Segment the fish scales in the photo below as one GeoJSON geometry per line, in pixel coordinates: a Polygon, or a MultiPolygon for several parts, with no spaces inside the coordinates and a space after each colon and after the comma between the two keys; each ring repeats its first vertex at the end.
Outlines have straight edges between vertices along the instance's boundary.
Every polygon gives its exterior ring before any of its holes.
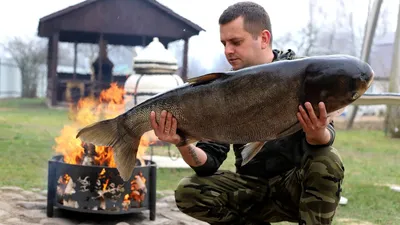
{"type": "MultiPolygon", "coordinates": [[[[206,139],[217,140],[228,143],[244,143],[253,140],[264,140],[265,134],[270,134],[274,138],[272,133],[277,131],[281,127],[295,123],[292,115],[297,111],[298,93],[291,91],[299,88],[304,73],[286,74],[292,78],[284,77],[274,70],[268,71],[268,70],[261,73],[245,74],[235,73],[226,79],[222,80],[217,80],[208,85],[191,87],[189,86],[182,88],[181,94],[171,92],[148,101],[144,104],[138,107],[134,114],[138,111],[144,112],[134,118],[148,121],[144,130],[151,130],[148,116],[153,109],[159,114],[162,108],[170,112],[177,118],[179,125],[179,129],[185,134],[196,139],[206,139]],[[226,104],[226,107],[217,108],[222,104],[226,104]],[[256,116],[261,118],[255,122],[254,118],[256,116]],[[265,88],[270,83],[271,87],[265,88]],[[271,110],[272,105],[275,109],[271,110]],[[200,99],[196,96],[202,96],[200,99]],[[227,115],[222,118],[221,115],[227,115]],[[284,100],[281,96],[285,96],[284,100]],[[206,121],[214,121],[211,123],[206,121]]],[[[135,129],[134,125],[140,123],[137,119],[135,122],[129,121],[127,125],[131,130],[135,129]]],[[[126,117],[130,117],[129,113],[126,117]]]]}

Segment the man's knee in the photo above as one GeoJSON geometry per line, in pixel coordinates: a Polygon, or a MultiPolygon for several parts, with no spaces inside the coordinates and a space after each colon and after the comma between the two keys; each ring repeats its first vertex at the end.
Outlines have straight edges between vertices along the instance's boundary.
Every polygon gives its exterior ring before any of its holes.
{"type": "Polygon", "coordinates": [[[332,147],[326,147],[318,149],[313,149],[308,153],[303,165],[302,171],[303,181],[303,197],[311,197],[315,200],[308,202],[311,204],[319,204],[323,203],[323,207],[326,212],[330,211],[331,212],[335,210],[339,202],[342,189],[342,184],[344,176],[344,168],[341,157],[336,149],[332,147]]]}
{"type": "Polygon", "coordinates": [[[342,183],[344,176],[344,167],[340,156],[335,148],[331,147],[325,147],[318,149],[313,149],[308,153],[306,158],[305,158],[302,170],[303,190],[300,202],[300,211],[302,222],[301,224],[330,224],[334,215],[339,202],[342,189],[342,183]]]}
{"type": "Polygon", "coordinates": [[[200,177],[196,175],[188,176],[181,179],[175,191],[175,197],[176,205],[180,211],[193,217],[201,219],[214,205],[215,198],[219,196],[219,193],[210,191],[213,186],[212,181],[209,181],[210,177],[200,177]]]}
{"type": "Polygon", "coordinates": [[[337,150],[333,147],[325,147],[316,149],[311,149],[306,155],[306,157],[303,163],[303,167],[304,173],[306,177],[313,176],[321,176],[331,181],[336,180],[342,180],[344,176],[344,168],[342,160],[337,150]]]}
{"type": "Polygon", "coordinates": [[[180,180],[175,191],[175,200],[178,207],[179,208],[184,208],[195,205],[196,203],[195,198],[196,200],[199,192],[196,190],[195,186],[199,185],[198,184],[198,180],[195,184],[194,178],[195,174],[194,176],[184,177],[184,178],[180,180]]]}
{"type": "Polygon", "coordinates": [[[195,175],[183,178],[179,183],[175,191],[175,198],[176,204],[180,211],[197,219],[213,224],[243,224],[239,212],[246,214],[246,210],[250,209],[250,205],[254,204],[258,200],[262,199],[264,191],[259,194],[257,190],[249,189],[248,186],[249,186],[248,182],[254,182],[255,187],[262,182],[248,178],[246,180],[239,175],[229,171],[219,171],[212,175],[207,177],[200,177],[195,175]]]}
{"type": "Polygon", "coordinates": [[[304,190],[303,191],[306,195],[313,196],[317,202],[320,201],[327,203],[331,203],[334,208],[337,206],[340,199],[340,195],[342,190],[342,184],[344,177],[344,168],[342,160],[337,150],[332,147],[325,147],[317,149],[310,149],[303,163],[302,171],[303,185],[304,190]]]}

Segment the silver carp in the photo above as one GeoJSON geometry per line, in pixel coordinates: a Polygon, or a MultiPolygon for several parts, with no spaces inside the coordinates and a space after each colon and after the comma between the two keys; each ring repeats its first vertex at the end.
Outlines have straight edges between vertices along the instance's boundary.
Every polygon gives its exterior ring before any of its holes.
{"type": "Polygon", "coordinates": [[[235,71],[212,73],[190,79],[184,85],[154,96],[115,118],[101,121],[88,126],[80,130],[76,137],[87,143],[91,143],[98,146],[112,146],[116,165],[122,179],[126,181],[131,177],[136,161],[136,156],[141,136],[146,132],[152,130],[150,120],[150,112],[155,111],[159,122],[161,111],[165,109],[173,114],[178,122],[177,132],[185,137],[192,143],[201,140],[207,140],[233,144],[238,143],[248,143],[242,151],[243,164],[247,163],[261,148],[264,142],[286,136],[299,131],[301,127],[297,118],[298,106],[310,101],[318,117],[319,113],[318,102],[324,102],[328,113],[332,113],[345,107],[353,102],[363,95],[370,86],[374,78],[374,73],[370,65],[354,57],[346,55],[328,55],[281,61],[249,67],[235,71]]]}

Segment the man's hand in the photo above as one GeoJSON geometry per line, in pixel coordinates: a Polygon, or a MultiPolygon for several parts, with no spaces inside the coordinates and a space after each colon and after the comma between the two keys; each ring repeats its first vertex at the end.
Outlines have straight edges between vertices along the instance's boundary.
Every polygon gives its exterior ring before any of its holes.
{"type": "Polygon", "coordinates": [[[298,111],[297,116],[302,127],[304,132],[306,133],[306,138],[308,143],[312,145],[323,145],[329,142],[331,137],[330,133],[327,128],[328,124],[329,124],[329,120],[325,106],[326,105],[322,102],[319,103],[319,109],[320,115],[318,119],[313,109],[311,103],[307,102],[306,101],[305,106],[308,112],[309,116],[303,107],[299,106],[299,113],[298,111]]]}
{"type": "Polygon", "coordinates": [[[166,111],[167,110],[163,110],[161,113],[161,117],[159,123],[159,125],[156,120],[156,115],[154,111],[153,110],[150,114],[151,125],[153,129],[155,134],[158,138],[159,140],[167,142],[175,145],[179,143],[181,141],[181,137],[176,133],[177,127],[177,120],[173,117],[171,113],[166,111]]]}
{"type": "MultiPolygon", "coordinates": [[[[177,120],[173,117],[171,113],[164,110],[161,113],[161,118],[158,124],[156,120],[156,115],[154,111],[150,112],[150,117],[151,125],[153,129],[155,134],[159,140],[167,142],[176,145],[180,143],[182,139],[182,137],[176,133],[177,129],[177,120]]],[[[193,145],[189,144],[183,144],[178,148],[185,162],[189,165],[195,167],[203,165],[207,160],[207,156],[205,152],[201,149],[193,145]]]]}

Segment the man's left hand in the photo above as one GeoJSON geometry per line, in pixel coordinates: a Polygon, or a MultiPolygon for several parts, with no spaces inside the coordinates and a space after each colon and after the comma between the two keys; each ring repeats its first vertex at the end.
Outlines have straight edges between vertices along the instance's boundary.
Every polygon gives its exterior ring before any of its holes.
{"type": "Polygon", "coordinates": [[[329,120],[325,106],[326,105],[322,102],[319,103],[319,110],[320,114],[318,119],[312,107],[311,103],[307,102],[306,101],[305,106],[308,112],[308,116],[304,108],[300,104],[299,108],[299,112],[297,114],[298,119],[306,135],[307,142],[312,145],[323,145],[329,142],[331,137],[330,133],[327,128],[328,124],[329,124],[329,120]]]}

